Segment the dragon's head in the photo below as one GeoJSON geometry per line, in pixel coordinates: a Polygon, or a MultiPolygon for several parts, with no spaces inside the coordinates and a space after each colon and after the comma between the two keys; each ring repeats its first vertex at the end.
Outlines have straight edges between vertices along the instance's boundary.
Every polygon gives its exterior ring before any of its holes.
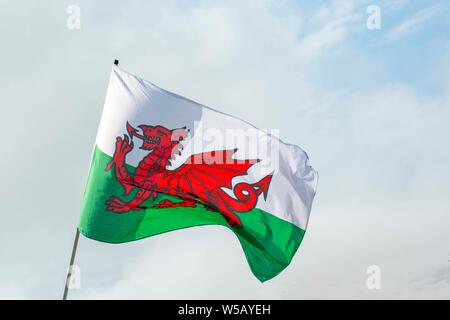
{"type": "Polygon", "coordinates": [[[162,126],[141,125],[137,126],[141,129],[141,133],[127,122],[127,131],[131,138],[136,137],[142,140],[142,144],[140,148],[144,150],[151,151],[155,149],[162,151],[168,150],[173,151],[179,151],[181,148],[180,140],[181,142],[187,135],[189,130],[182,128],[170,130],[162,126]]]}

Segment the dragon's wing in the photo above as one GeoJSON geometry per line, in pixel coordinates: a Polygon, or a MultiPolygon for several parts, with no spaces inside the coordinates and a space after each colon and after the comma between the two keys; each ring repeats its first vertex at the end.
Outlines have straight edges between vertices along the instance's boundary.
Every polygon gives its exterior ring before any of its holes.
{"type": "Polygon", "coordinates": [[[178,168],[163,175],[156,181],[157,189],[161,192],[172,192],[176,191],[194,195],[205,193],[209,190],[215,189],[223,187],[228,188],[232,187],[231,181],[234,177],[246,174],[248,169],[260,160],[238,160],[231,158],[237,149],[231,150],[215,151],[192,155],[185,163],[178,168]]]}

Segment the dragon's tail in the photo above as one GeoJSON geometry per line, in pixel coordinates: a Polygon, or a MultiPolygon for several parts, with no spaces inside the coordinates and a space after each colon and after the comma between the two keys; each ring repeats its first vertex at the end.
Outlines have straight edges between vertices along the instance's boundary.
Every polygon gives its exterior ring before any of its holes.
{"type": "Polygon", "coordinates": [[[251,185],[254,189],[256,186],[256,192],[258,196],[262,193],[263,193],[264,200],[266,200],[270,183],[272,178],[272,174],[270,174],[265,177],[258,182],[251,185]]]}
{"type": "Polygon", "coordinates": [[[253,184],[246,183],[244,182],[236,184],[233,189],[233,193],[234,197],[228,194],[222,190],[218,193],[219,210],[227,210],[233,212],[246,212],[252,210],[256,205],[259,196],[262,192],[264,199],[266,199],[270,182],[271,183],[272,175],[268,175],[259,181],[253,184]]]}

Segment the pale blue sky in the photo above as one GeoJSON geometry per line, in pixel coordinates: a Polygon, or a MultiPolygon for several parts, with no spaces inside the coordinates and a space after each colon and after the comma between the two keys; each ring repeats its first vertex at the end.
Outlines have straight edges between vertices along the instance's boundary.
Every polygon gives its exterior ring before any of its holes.
{"type": "Polygon", "coordinates": [[[450,135],[450,26],[448,1],[274,1],[105,1],[3,1],[0,6],[1,51],[0,105],[2,146],[0,195],[2,202],[0,233],[0,298],[60,298],[94,140],[113,60],[118,57],[123,68],[165,88],[207,105],[242,118],[261,128],[279,128],[282,140],[302,146],[308,153],[312,164],[320,173],[318,190],[306,236],[290,267],[276,278],[262,285],[251,275],[238,242],[228,230],[212,226],[179,231],[124,245],[108,245],[81,238],[77,261],[82,270],[82,289],[70,293],[72,298],[397,298],[448,298],[450,294],[450,234],[447,229],[450,224],[450,151],[448,139],[450,135]],[[382,290],[372,292],[366,288],[366,267],[374,263],[382,269],[382,290]],[[367,30],[367,5],[380,5],[382,19],[381,30],[367,30]],[[68,4],[77,4],[81,10],[81,30],[69,30],[66,26],[68,4]]]}

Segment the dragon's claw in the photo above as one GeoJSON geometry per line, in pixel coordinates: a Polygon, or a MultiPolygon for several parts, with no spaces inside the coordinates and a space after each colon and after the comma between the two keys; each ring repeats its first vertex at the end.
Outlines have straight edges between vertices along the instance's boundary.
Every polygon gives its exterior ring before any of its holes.
{"type": "Polygon", "coordinates": [[[125,158],[128,153],[133,150],[134,144],[129,138],[128,135],[124,135],[124,138],[118,137],[117,137],[116,141],[116,145],[115,152],[113,156],[113,158],[108,164],[105,169],[107,171],[111,170],[111,169],[114,165],[119,166],[125,163],[125,158]]]}
{"type": "Polygon", "coordinates": [[[237,227],[242,227],[242,225],[241,221],[237,215],[234,214],[230,215],[226,215],[227,221],[230,227],[236,226],[237,227]]]}

